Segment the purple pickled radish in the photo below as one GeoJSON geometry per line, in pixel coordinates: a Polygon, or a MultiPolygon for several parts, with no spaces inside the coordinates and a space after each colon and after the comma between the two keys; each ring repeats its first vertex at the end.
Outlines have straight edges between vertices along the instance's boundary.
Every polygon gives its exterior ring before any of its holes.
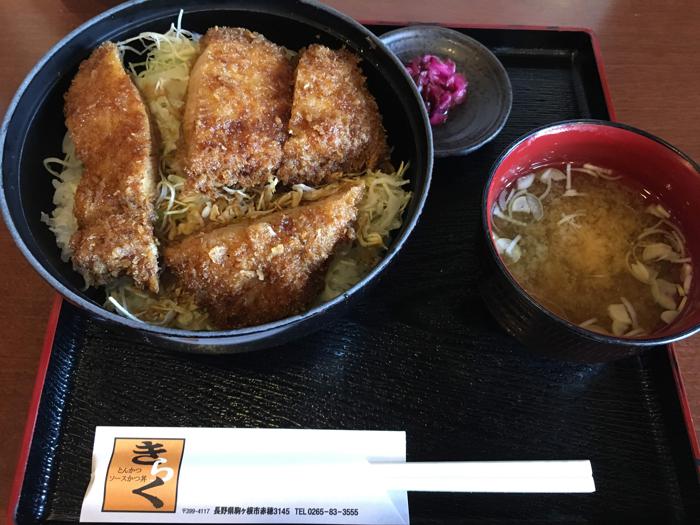
{"type": "Polygon", "coordinates": [[[439,125],[444,123],[447,119],[447,113],[433,113],[431,117],[430,116],[430,121],[431,125],[439,125]]]}
{"type": "Polygon", "coordinates": [[[430,119],[431,125],[438,125],[444,123],[447,119],[449,110],[464,101],[467,93],[468,83],[466,79],[456,71],[456,64],[450,59],[443,60],[433,55],[426,55],[415,58],[404,67],[414,80],[425,103],[430,119]]]}
{"type": "Polygon", "coordinates": [[[437,109],[447,111],[453,104],[453,97],[451,93],[445,91],[439,96],[438,100],[437,109]]]}
{"type": "Polygon", "coordinates": [[[452,79],[453,92],[459,96],[465,96],[468,84],[466,80],[460,75],[455,75],[452,79]]]}
{"type": "Polygon", "coordinates": [[[440,77],[444,80],[449,79],[455,72],[456,67],[453,62],[449,61],[444,63],[436,62],[433,63],[434,72],[440,77]]]}

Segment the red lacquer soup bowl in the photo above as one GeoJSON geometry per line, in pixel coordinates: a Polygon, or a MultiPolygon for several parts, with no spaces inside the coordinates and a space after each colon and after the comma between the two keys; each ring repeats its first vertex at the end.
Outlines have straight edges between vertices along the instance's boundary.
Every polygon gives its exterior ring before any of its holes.
{"type": "Polygon", "coordinates": [[[541,305],[521,287],[502,261],[492,241],[492,211],[500,193],[521,176],[538,166],[571,162],[575,164],[588,163],[608,168],[622,174],[649,195],[650,202],[660,202],[668,209],[686,237],[686,245],[692,259],[694,278],[700,269],[700,166],[686,155],[668,143],[648,133],[622,124],[592,120],[575,120],[556,123],[533,131],[518,140],[506,150],[494,164],[484,190],[482,205],[482,216],[486,254],[481,292],[487,307],[504,329],[534,351],[561,359],[592,362],[609,361],[633,355],[649,347],[670,343],[700,331],[700,290],[696,282],[691,282],[685,307],[671,323],[645,337],[636,338],[605,335],[582,328],[558,316],[541,305]]]}

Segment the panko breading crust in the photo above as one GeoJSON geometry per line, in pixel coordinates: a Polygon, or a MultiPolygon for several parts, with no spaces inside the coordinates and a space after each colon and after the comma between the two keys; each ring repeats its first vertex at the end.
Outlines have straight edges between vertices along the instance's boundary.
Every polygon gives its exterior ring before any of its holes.
{"type": "Polygon", "coordinates": [[[183,124],[184,146],[184,164],[189,189],[211,194],[223,185],[247,187],[265,183],[278,169],[282,156],[282,145],[285,140],[291,107],[293,82],[293,68],[286,49],[267,40],[263,35],[240,28],[216,28],[209,29],[201,41],[202,52],[193,66],[189,83],[183,124]]]}
{"type": "Polygon", "coordinates": [[[84,171],[76,191],[74,209],[79,229],[70,240],[73,266],[92,284],[105,284],[123,274],[129,275],[139,287],[158,292],[158,253],[153,231],[155,186],[157,173],[152,130],[148,112],[139,92],[126,72],[115,44],[107,42],[95,50],[89,58],[82,63],[65,97],[65,110],[66,124],[75,144],[77,155],[84,165],[84,171]]]}
{"type": "Polygon", "coordinates": [[[365,192],[363,183],[348,183],[341,186],[337,192],[322,199],[288,210],[277,211],[254,220],[248,220],[207,232],[198,233],[164,249],[164,264],[174,275],[180,287],[194,296],[198,304],[206,309],[214,323],[222,329],[256,325],[293,315],[302,312],[322,289],[324,271],[337,243],[354,235],[353,224],[357,217],[357,207],[365,192]]]}
{"type": "Polygon", "coordinates": [[[347,49],[333,50],[314,43],[302,51],[296,71],[292,111],[289,123],[289,137],[284,146],[283,160],[278,175],[283,182],[292,184],[299,183],[320,184],[332,180],[336,174],[359,172],[367,168],[374,168],[387,159],[389,154],[385,133],[376,101],[367,89],[366,80],[359,66],[359,58],[347,49]]]}

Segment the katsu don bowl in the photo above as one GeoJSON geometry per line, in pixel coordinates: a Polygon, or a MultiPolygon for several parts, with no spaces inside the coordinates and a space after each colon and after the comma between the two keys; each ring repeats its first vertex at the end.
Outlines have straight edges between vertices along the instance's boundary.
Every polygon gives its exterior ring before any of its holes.
{"type": "Polygon", "coordinates": [[[345,311],[390,266],[418,221],[430,185],[433,151],[429,121],[421,99],[402,65],[369,30],[346,16],[312,1],[184,1],[175,4],[163,1],[128,1],[85,23],[52,48],[23,81],[6,114],[0,136],[1,197],[4,219],[19,249],[44,279],[68,300],[101,321],[124,328],[154,344],[192,352],[234,353],[278,345],[324,326],[325,322],[345,311]]]}

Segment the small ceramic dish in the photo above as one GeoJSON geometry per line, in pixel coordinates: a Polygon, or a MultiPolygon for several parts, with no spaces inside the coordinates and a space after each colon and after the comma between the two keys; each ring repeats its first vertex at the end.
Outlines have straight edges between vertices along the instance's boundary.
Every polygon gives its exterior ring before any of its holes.
{"type": "Polygon", "coordinates": [[[435,55],[442,59],[448,58],[455,62],[458,72],[465,76],[468,86],[466,101],[451,109],[446,122],[432,127],[435,156],[444,157],[471,153],[491,140],[503,129],[512,107],[512,90],[509,78],[503,66],[493,53],[477,41],[457,31],[438,26],[416,25],[391,31],[379,36],[383,43],[405,64],[418,56],[429,54],[435,55]]]}

